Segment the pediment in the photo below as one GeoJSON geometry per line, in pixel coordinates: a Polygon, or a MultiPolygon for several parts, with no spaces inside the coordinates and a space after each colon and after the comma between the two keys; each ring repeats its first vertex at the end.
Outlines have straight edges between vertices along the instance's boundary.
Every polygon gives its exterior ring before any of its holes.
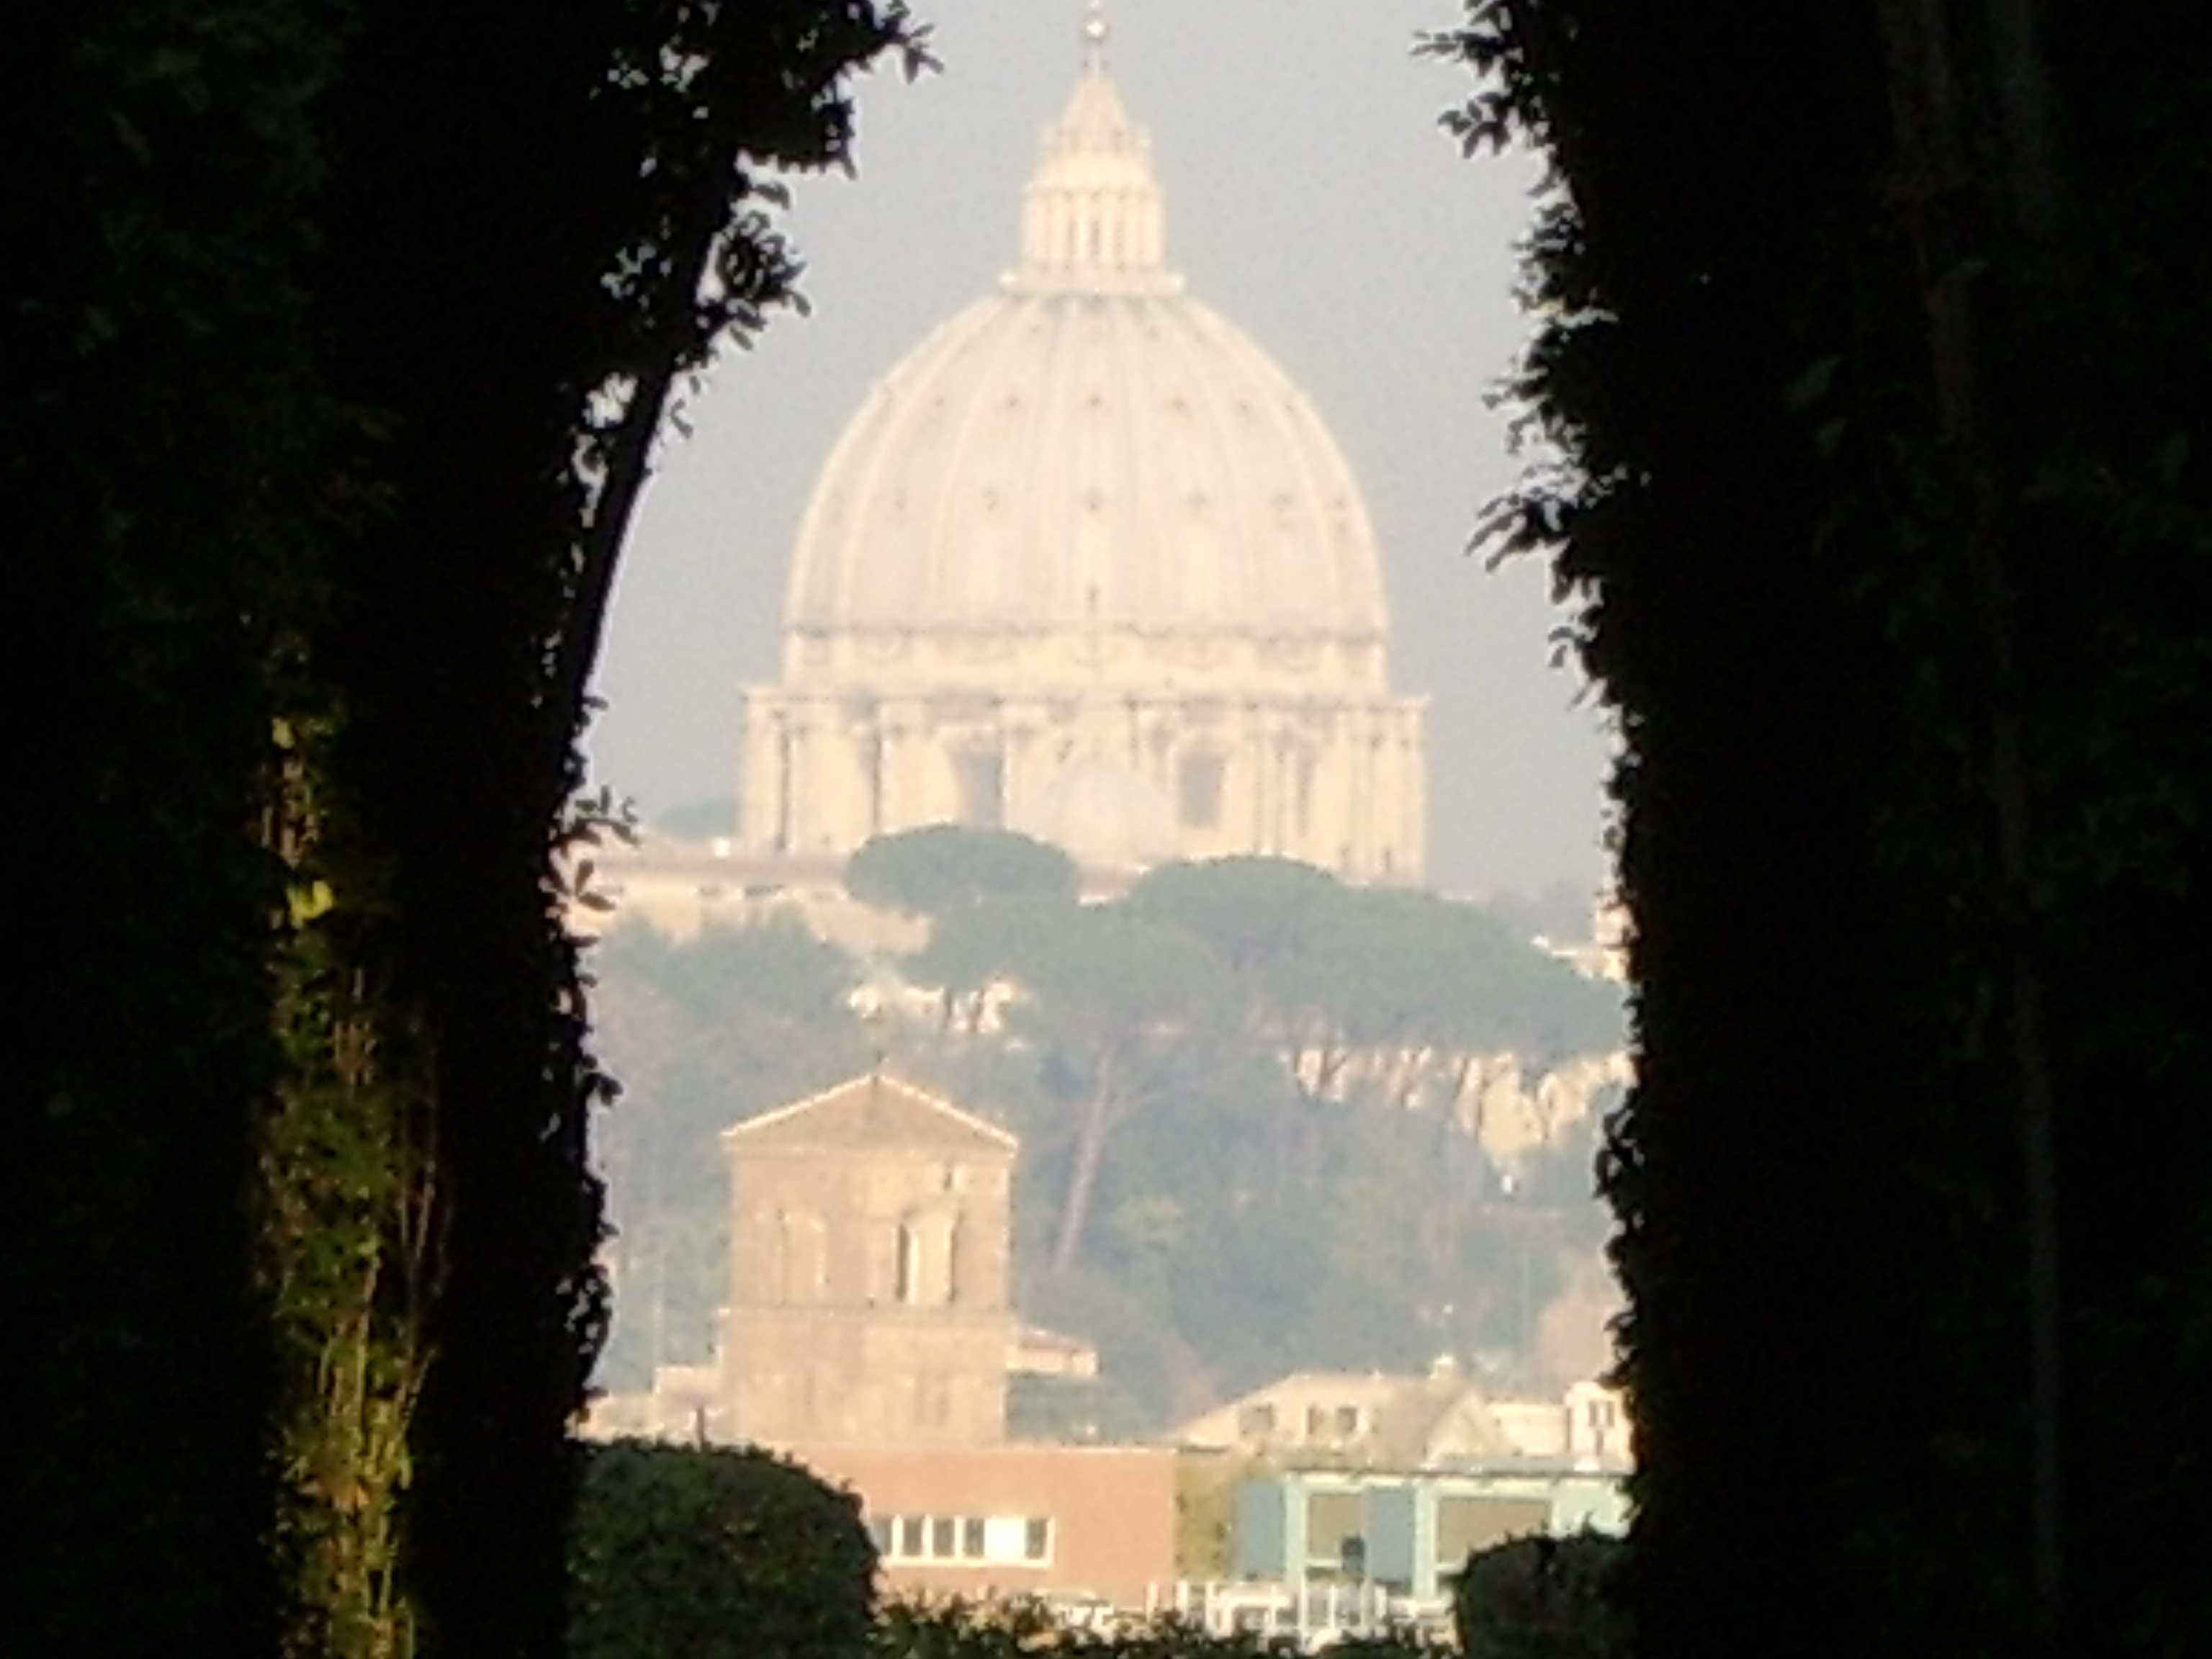
{"type": "Polygon", "coordinates": [[[732,1151],[811,1151],[859,1148],[899,1149],[1011,1159],[1018,1145],[1012,1134],[933,1094],[878,1072],[847,1081],[821,1093],[762,1115],[723,1132],[724,1146],[732,1151]]]}

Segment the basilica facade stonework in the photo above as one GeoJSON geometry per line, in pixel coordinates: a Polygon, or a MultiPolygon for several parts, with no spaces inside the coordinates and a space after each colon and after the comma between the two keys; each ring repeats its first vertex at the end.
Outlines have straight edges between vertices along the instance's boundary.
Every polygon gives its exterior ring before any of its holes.
{"type": "Polygon", "coordinates": [[[1145,135],[1127,117],[1096,42],[1070,101],[1048,132],[1023,205],[1020,259],[996,291],[942,325],[872,389],[822,472],[798,536],[785,612],[781,681],[744,691],[738,852],[768,859],[835,859],[877,835],[945,821],[1019,830],[1060,845],[1093,869],[1133,869],[1170,859],[1263,852],[1296,857],[1359,881],[1418,882],[1424,869],[1423,700],[1392,693],[1386,675],[1387,615],[1376,542],[1352,471],[1308,400],[1279,368],[1231,323],[1192,297],[1164,258],[1163,199],[1145,135]]]}

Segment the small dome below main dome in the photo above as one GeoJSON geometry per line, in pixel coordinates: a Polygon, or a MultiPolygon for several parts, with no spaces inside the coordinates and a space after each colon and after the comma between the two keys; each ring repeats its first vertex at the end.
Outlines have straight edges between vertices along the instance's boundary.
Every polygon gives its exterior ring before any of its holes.
{"type": "Polygon", "coordinates": [[[1015,810],[1015,828],[1064,848],[1084,866],[1102,869],[1139,869],[1176,855],[1178,840],[1176,814],[1161,790],[1131,769],[1099,756],[1085,756],[1070,762],[1047,778],[1031,802],[1015,810]]]}

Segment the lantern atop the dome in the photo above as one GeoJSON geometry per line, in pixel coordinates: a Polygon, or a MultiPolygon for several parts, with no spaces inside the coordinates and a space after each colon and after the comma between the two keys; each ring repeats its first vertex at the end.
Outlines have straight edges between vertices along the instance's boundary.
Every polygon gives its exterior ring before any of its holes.
{"type": "Polygon", "coordinates": [[[1038,164],[1024,193],[1020,263],[1007,285],[1020,292],[1172,292],[1181,284],[1164,262],[1163,195],[1152,170],[1149,137],[1127,114],[1104,64],[1106,27],[1103,12],[1095,7],[1085,25],[1085,64],[1069,102],[1042,137],[1038,164]]]}

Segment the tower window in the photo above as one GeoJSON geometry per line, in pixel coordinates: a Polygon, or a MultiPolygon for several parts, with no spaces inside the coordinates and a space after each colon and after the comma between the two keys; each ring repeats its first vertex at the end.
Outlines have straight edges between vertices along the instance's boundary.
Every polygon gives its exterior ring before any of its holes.
{"type": "Polygon", "coordinates": [[[921,1301],[921,1242],[917,1231],[909,1224],[902,1224],[897,1228],[896,1268],[895,1298],[901,1304],[913,1305],[921,1301]]]}
{"type": "Polygon", "coordinates": [[[944,1306],[952,1302],[958,1216],[954,1211],[927,1206],[900,1222],[896,1229],[893,1293],[896,1304],[908,1306],[944,1306]]]}

